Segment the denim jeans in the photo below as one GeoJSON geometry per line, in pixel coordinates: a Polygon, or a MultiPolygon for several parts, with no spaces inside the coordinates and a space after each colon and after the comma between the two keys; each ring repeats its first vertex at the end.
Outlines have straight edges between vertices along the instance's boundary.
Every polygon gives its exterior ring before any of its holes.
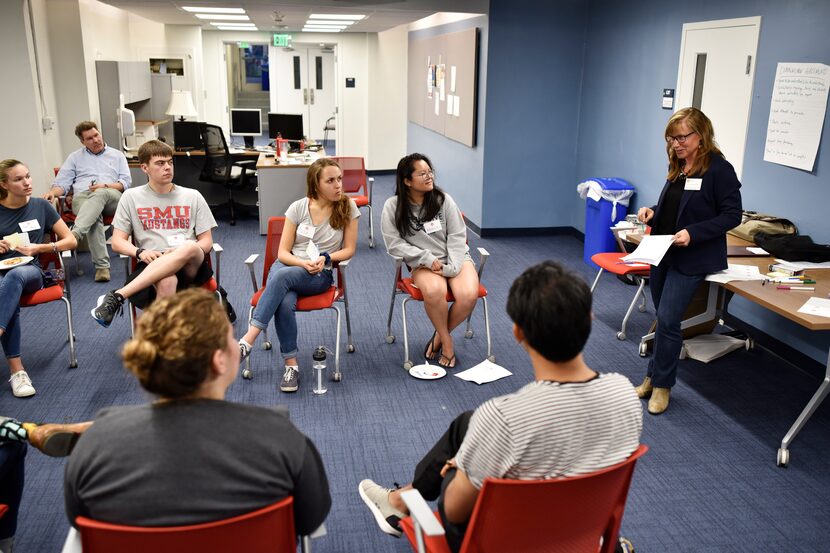
{"type": "Polygon", "coordinates": [[[20,357],[21,331],[19,321],[19,302],[22,295],[32,293],[43,287],[43,273],[37,265],[27,264],[4,271],[0,271],[0,326],[4,331],[0,341],[7,358],[20,357]]]}
{"type": "Polygon", "coordinates": [[[331,269],[312,275],[303,268],[295,266],[284,266],[276,260],[269,272],[265,290],[259,299],[250,324],[261,330],[265,330],[270,319],[274,317],[274,324],[280,344],[280,353],[285,360],[297,356],[297,328],[295,316],[295,310],[298,296],[316,295],[323,292],[331,286],[333,281],[331,269]]]}
{"type": "Polygon", "coordinates": [[[0,540],[14,536],[16,531],[18,514],[24,485],[24,463],[27,450],[27,444],[20,442],[10,442],[0,444],[0,504],[5,504],[9,506],[9,511],[0,520],[0,540]]]}
{"type": "Polygon", "coordinates": [[[678,362],[683,340],[681,330],[682,317],[706,275],[684,275],[672,267],[657,266],[651,268],[650,283],[652,297],[657,313],[657,324],[655,334],[653,356],[649,362],[647,375],[651,377],[653,387],[670,388],[675,385],[678,362]]]}

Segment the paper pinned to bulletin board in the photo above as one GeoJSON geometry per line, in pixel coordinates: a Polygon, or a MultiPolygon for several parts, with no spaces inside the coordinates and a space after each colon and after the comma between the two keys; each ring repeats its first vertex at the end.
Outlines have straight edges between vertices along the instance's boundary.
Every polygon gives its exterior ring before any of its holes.
{"type": "Polygon", "coordinates": [[[808,171],[813,170],[823,128],[830,85],[830,66],[818,63],[778,63],[771,102],[764,156],[765,161],[771,162],[808,171]]]}

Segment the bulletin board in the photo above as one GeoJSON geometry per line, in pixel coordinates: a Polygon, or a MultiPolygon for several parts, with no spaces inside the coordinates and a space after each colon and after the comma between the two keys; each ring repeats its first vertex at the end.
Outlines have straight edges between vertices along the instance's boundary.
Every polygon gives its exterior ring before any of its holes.
{"type": "Polygon", "coordinates": [[[409,44],[408,69],[408,120],[470,147],[476,145],[477,77],[479,42],[479,28],[471,28],[462,31],[411,40],[409,44]]]}

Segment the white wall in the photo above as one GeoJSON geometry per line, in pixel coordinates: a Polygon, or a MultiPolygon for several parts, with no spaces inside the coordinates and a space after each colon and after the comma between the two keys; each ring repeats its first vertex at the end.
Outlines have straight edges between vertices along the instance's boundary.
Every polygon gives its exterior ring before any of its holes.
{"type": "Polygon", "coordinates": [[[367,168],[372,170],[395,169],[400,158],[407,154],[406,133],[408,41],[407,25],[402,25],[386,31],[369,36],[369,72],[370,76],[368,100],[368,151],[367,168]]]}

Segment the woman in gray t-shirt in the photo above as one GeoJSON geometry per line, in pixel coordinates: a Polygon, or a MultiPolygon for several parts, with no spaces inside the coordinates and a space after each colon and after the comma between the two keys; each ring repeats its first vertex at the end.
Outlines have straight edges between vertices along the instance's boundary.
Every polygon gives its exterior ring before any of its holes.
{"type": "Polygon", "coordinates": [[[292,393],[298,389],[299,375],[297,356],[297,331],[295,308],[298,296],[321,294],[333,284],[331,263],[349,259],[354,255],[356,247],[359,211],[353,200],[344,194],[342,188],[342,170],[336,161],[321,157],[310,166],[307,175],[307,197],[296,201],[289,206],[279,246],[278,259],[270,269],[265,289],[259,299],[247,332],[239,341],[242,359],[248,356],[256,339],[273,317],[285,368],[279,390],[292,393]]]}
{"type": "Polygon", "coordinates": [[[452,198],[435,185],[432,164],[426,156],[414,152],[399,161],[396,177],[396,194],[385,203],[381,219],[382,234],[389,254],[401,258],[411,269],[412,280],[422,293],[426,312],[435,329],[423,353],[427,360],[436,360],[441,367],[452,368],[457,365],[451,331],[469,316],[477,301],[479,286],[478,276],[469,254],[466,239],[466,227],[461,212],[452,198]],[[446,298],[448,287],[455,299],[450,308],[446,298]]]}

